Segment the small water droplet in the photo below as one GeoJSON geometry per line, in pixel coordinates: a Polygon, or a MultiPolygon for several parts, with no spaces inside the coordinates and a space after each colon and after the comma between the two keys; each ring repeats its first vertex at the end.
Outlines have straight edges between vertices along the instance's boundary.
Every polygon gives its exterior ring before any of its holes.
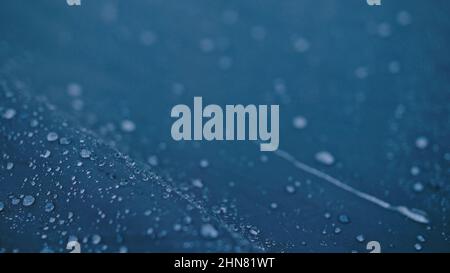
{"type": "Polygon", "coordinates": [[[364,79],[368,77],[368,69],[365,67],[358,67],[357,69],[356,67],[355,73],[354,71],[356,77],[359,79],[364,79]]]}
{"type": "Polygon", "coordinates": [[[413,190],[416,192],[422,192],[424,189],[424,187],[422,183],[418,182],[413,185],[413,190]]]}
{"type": "Polygon", "coordinates": [[[52,153],[48,150],[44,151],[44,153],[39,156],[43,158],[48,158],[51,154],[52,153]]]}
{"type": "Polygon", "coordinates": [[[44,208],[46,212],[50,212],[54,210],[54,204],[52,202],[48,202],[48,204],[47,202],[44,208]]]}
{"type": "Polygon", "coordinates": [[[150,46],[156,43],[157,39],[157,37],[155,33],[152,31],[146,30],[142,32],[141,31],[140,37],[141,38],[139,38],[142,45],[146,46],[150,46]]]}
{"type": "Polygon", "coordinates": [[[424,236],[420,235],[419,235],[416,237],[419,242],[424,243],[426,240],[424,236]]]}
{"type": "Polygon", "coordinates": [[[364,235],[361,234],[356,236],[356,240],[361,243],[365,241],[365,239],[364,235]]]}
{"type": "Polygon", "coordinates": [[[215,47],[214,41],[209,38],[203,38],[205,39],[201,39],[199,45],[201,50],[206,53],[213,51],[215,47]]]}
{"type": "Polygon", "coordinates": [[[63,137],[59,139],[59,143],[62,145],[66,145],[70,144],[70,140],[67,138],[63,137]]]}
{"type": "Polygon", "coordinates": [[[5,207],[3,202],[0,201],[0,212],[4,210],[4,206],[5,207]]]}
{"type": "Polygon", "coordinates": [[[420,174],[420,168],[416,166],[412,166],[414,167],[411,167],[410,171],[411,173],[411,175],[416,176],[420,174]]]}
{"type": "Polygon", "coordinates": [[[13,197],[11,201],[12,205],[18,205],[20,203],[20,199],[15,197],[14,198],[13,197]]]}
{"type": "Polygon", "coordinates": [[[421,251],[422,249],[422,245],[418,243],[417,242],[414,246],[415,250],[417,251],[421,251]]]}
{"type": "Polygon", "coordinates": [[[128,248],[125,246],[121,246],[119,249],[119,253],[127,253],[128,252],[128,248]]]}
{"type": "Polygon", "coordinates": [[[406,26],[412,23],[412,17],[409,12],[405,11],[400,11],[397,15],[397,20],[398,24],[402,26],[406,26]]]}
{"type": "Polygon", "coordinates": [[[295,116],[293,120],[293,124],[294,128],[299,129],[304,129],[307,125],[307,119],[305,117],[301,116],[295,116]]]}
{"type": "Polygon", "coordinates": [[[334,230],[335,235],[336,234],[340,234],[342,231],[342,229],[338,227],[337,226],[334,230]]]}
{"type": "Polygon", "coordinates": [[[339,223],[340,222],[344,224],[346,224],[350,223],[350,219],[346,214],[342,214],[338,216],[339,223]]]}
{"type": "Polygon", "coordinates": [[[295,193],[295,187],[291,185],[287,185],[285,189],[286,189],[287,192],[291,194],[295,193]]]}
{"type": "Polygon", "coordinates": [[[136,126],[134,122],[130,120],[126,120],[128,119],[121,121],[121,129],[125,132],[133,132],[136,128],[136,126]]]}
{"type": "Polygon", "coordinates": [[[47,135],[47,141],[52,142],[57,140],[58,138],[58,134],[54,132],[49,132],[47,135]]]}
{"type": "Polygon", "coordinates": [[[254,236],[257,236],[259,233],[259,231],[253,228],[252,227],[249,231],[250,234],[254,236]]]}
{"type": "Polygon", "coordinates": [[[416,139],[415,144],[418,149],[424,149],[428,146],[428,142],[429,143],[427,138],[422,136],[416,139]]]}
{"type": "Polygon", "coordinates": [[[91,155],[91,151],[87,149],[82,149],[80,152],[80,156],[83,158],[89,158],[91,155]]]}
{"type": "Polygon", "coordinates": [[[310,45],[309,41],[304,38],[301,37],[296,39],[295,40],[293,44],[294,48],[297,52],[303,53],[308,51],[310,47],[310,45]]]}
{"type": "Polygon", "coordinates": [[[209,164],[208,160],[204,159],[203,158],[200,162],[200,167],[205,168],[206,168],[210,165],[209,164]]]}
{"type": "Polygon", "coordinates": [[[325,165],[332,165],[335,161],[334,156],[330,153],[326,151],[321,151],[317,153],[316,152],[315,158],[317,161],[325,165]]]}
{"type": "Polygon", "coordinates": [[[210,224],[203,224],[201,228],[201,234],[203,237],[212,239],[217,238],[219,233],[218,232],[215,227],[210,224]]]}
{"type": "Polygon", "coordinates": [[[92,244],[97,245],[101,242],[101,236],[97,234],[94,234],[91,239],[92,243],[92,244]]]}
{"type": "Polygon", "coordinates": [[[76,97],[80,96],[82,92],[82,88],[80,84],[76,83],[69,83],[67,87],[67,92],[70,96],[75,97],[76,97]]]}
{"type": "Polygon", "coordinates": [[[152,235],[154,233],[154,229],[150,227],[150,228],[147,229],[146,232],[147,235],[152,235]]]}
{"type": "Polygon", "coordinates": [[[192,184],[194,187],[201,188],[203,187],[203,184],[201,180],[199,179],[193,179],[192,182],[192,184]]]}
{"type": "Polygon", "coordinates": [[[14,166],[15,165],[11,162],[8,162],[6,166],[7,171],[8,170],[11,170],[14,166]]]}
{"type": "Polygon", "coordinates": [[[35,201],[35,198],[34,197],[30,195],[26,195],[23,199],[22,202],[23,206],[27,207],[33,205],[35,201]]]}
{"type": "Polygon", "coordinates": [[[3,114],[2,117],[5,119],[12,119],[16,114],[16,110],[11,108],[7,109],[6,109],[3,114]]]}
{"type": "Polygon", "coordinates": [[[159,163],[158,157],[154,155],[150,156],[149,155],[147,162],[152,166],[157,166],[159,163]]]}

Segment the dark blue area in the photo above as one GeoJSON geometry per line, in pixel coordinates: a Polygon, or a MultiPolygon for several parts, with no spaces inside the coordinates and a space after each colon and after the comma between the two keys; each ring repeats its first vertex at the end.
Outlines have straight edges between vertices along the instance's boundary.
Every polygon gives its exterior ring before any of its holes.
{"type": "Polygon", "coordinates": [[[14,118],[0,118],[0,200],[5,206],[0,211],[0,251],[64,251],[69,236],[76,236],[87,251],[221,251],[366,252],[367,241],[380,241],[383,252],[448,252],[450,248],[449,225],[450,163],[450,53],[450,4],[443,0],[429,1],[383,0],[381,8],[368,6],[364,0],[242,1],[83,1],[81,6],[71,7],[63,0],[4,1],[0,10],[0,115],[15,108],[14,118]],[[258,146],[250,142],[175,142],[170,135],[170,109],[178,103],[192,105],[194,96],[202,96],[205,104],[280,104],[280,148],[301,161],[355,188],[393,204],[424,210],[432,223],[424,225],[361,199],[299,169],[272,153],[261,153],[258,146]],[[46,140],[47,133],[54,131],[73,140],[66,149],[46,140]],[[328,151],[336,160],[327,166],[314,158],[319,151],[328,151]],[[80,166],[80,150],[86,147],[97,155],[80,166]],[[140,174],[145,170],[162,177],[157,179],[150,175],[152,183],[142,181],[140,174]],[[21,206],[25,195],[33,195],[37,201],[30,207],[21,206]],[[306,128],[296,128],[292,122],[300,116],[307,119],[306,128]],[[121,128],[124,121],[131,121],[136,127],[131,131],[121,128]],[[47,214],[44,208],[48,202],[55,203],[55,210],[47,214]],[[338,220],[343,214],[351,219],[348,224],[338,220]],[[34,118],[40,122],[36,127],[29,127],[34,118]],[[95,234],[102,238],[100,243],[93,243],[95,234]],[[14,198],[21,199],[20,204],[12,205],[14,198]],[[52,154],[48,157],[40,157],[47,150],[52,154]]]}

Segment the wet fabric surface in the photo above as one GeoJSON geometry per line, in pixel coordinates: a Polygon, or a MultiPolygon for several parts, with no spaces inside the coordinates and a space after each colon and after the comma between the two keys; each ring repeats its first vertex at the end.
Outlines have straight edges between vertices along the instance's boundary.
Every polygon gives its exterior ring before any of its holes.
{"type": "Polygon", "coordinates": [[[0,11],[0,148],[0,250],[9,252],[66,251],[66,242],[77,239],[85,252],[184,251],[367,252],[366,242],[379,241],[383,252],[450,251],[449,230],[450,93],[449,88],[449,4],[445,1],[383,1],[382,7],[370,7],[363,1],[161,1],[83,1],[80,7],[69,7],[65,1],[6,1],[0,11]],[[248,141],[214,142],[176,142],[170,136],[170,108],[181,103],[192,106],[194,96],[202,96],[205,104],[280,104],[280,151],[296,159],[290,161],[278,153],[260,152],[258,145],[248,141]],[[296,161],[371,197],[365,199],[332,183],[326,177],[305,171],[296,161]],[[402,205],[417,218],[394,210],[402,205]],[[392,206],[387,208],[371,201],[372,196],[392,206]],[[428,224],[415,220],[420,216],[426,217],[428,224]]]}

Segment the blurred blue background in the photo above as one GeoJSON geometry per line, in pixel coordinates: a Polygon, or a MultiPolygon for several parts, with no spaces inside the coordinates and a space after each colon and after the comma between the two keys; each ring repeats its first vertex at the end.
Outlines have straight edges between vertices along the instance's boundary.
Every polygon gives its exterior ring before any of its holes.
{"type": "Polygon", "coordinates": [[[364,0],[338,0],[157,1],[82,1],[80,6],[68,6],[64,0],[24,1],[3,1],[0,10],[0,77],[1,81],[0,120],[0,248],[4,251],[65,251],[65,245],[72,235],[82,242],[84,251],[187,251],[366,252],[366,242],[373,240],[380,241],[383,252],[448,252],[450,248],[449,226],[450,98],[450,25],[448,1],[383,0],[380,7],[369,7],[364,0]],[[280,104],[280,148],[298,159],[354,187],[391,203],[424,210],[432,221],[424,226],[360,199],[296,168],[273,153],[260,153],[259,147],[249,142],[174,142],[170,135],[170,109],[178,103],[192,105],[194,96],[202,96],[205,104],[280,104]],[[46,139],[50,131],[72,138],[70,152],[46,139]],[[163,182],[152,184],[129,178],[145,169],[157,173],[163,182]],[[80,150],[87,147],[97,155],[81,165],[80,150]],[[26,195],[34,196],[33,205],[23,206],[26,195]],[[29,128],[34,116],[40,126],[29,128]],[[8,118],[8,109],[15,109],[16,115],[8,118]],[[50,157],[41,156],[43,151],[51,151],[50,157]],[[47,212],[49,202],[56,208],[47,212]],[[319,159],[325,154],[328,162],[319,159]]]}

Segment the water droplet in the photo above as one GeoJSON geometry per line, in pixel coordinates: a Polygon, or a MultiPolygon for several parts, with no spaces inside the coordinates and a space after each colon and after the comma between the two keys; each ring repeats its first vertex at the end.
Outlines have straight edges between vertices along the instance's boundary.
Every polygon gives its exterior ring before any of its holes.
{"type": "Polygon", "coordinates": [[[123,120],[121,123],[121,127],[122,131],[126,132],[130,133],[128,132],[133,132],[136,128],[136,126],[134,122],[130,120],[123,120]]]}
{"type": "Polygon", "coordinates": [[[361,243],[365,241],[365,239],[364,235],[361,234],[356,236],[356,240],[361,243]]]}
{"type": "Polygon", "coordinates": [[[205,39],[201,39],[199,44],[202,51],[206,53],[213,51],[215,47],[214,41],[208,38],[203,38],[205,39]]]}
{"type": "Polygon", "coordinates": [[[193,179],[192,182],[192,184],[194,187],[201,188],[203,187],[203,184],[201,180],[199,179],[193,179]]]}
{"type": "Polygon", "coordinates": [[[293,120],[293,124],[294,128],[299,129],[304,129],[307,125],[307,119],[305,117],[301,116],[295,116],[293,120]]]}
{"type": "Polygon", "coordinates": [[[338,227],[337,226],[334,230],[335,235],[336,234],[340,234],[342,231],[342,229],[338,227]]]}
{"type": "Polygon", "coordinates": [[[44,151],[44,153],[39,156],[43,158],[48,158],[51,154],[52,153],[48,150],[44,151]]]}
{"type": "Polygon", "coordinates": [[[223,56],[221,57],[220,57],[218,62],[219,68],[223,70],[227,70],[232,66],[233,62],[232,58],[231,58],[227,56],[223,56]]]}
{"type": "Polygon", "coordinates": [[[395,61],[391,61],[388,66],[388,69],[391,74],[396,74],[400,72],[400,66],[399,62],[395,61]]]}
{"type": "Polygon", "coordinates": [[[12,198],[11,202],[13,206],[14,205],[18,205],[20,203],[20,199],[18,198],[12,198]]]}
{"type": "Polygon", "coordinates": [[[413,190],[416,192],[422,192],[424,189],[424,187],[422,183],[418,182],[413,185],[413,190]]]}
{"type": "Polygon", "coordinates": [[[291,194],[294,193],[295,193],[295,187],[291,185],[287,185],[285,189],[286,189],[287,192],[291,194]]]}
{"type": "Polygon", "coordinates": [[[127,253],[128,252],[128,248],[125,246],[121,246],[119,249],[119,253],[127,253]]]}
{"type": "Polygon", "coordinates": [[[365,67],[358,67],[357,69],[356,67],[355,73],[354,71],[356,77],[359,79],[364,79],[368,77],[368,69],[365,67]]]}
{"type": "Polygon", "coordinates": [[[325,165],[332,165],[335,161],[334,156],[330,153],[326,151],[321,151],[317,153],[316,152],[315,158],[317,161],[325,165]]]}
{"type": "Polygon", "coordinates": [[[252,227],[249,231],[250,234],[254,236],[257,236],[259,233],[259,231],[253,228],[252,227]]]}
{"type": "Polygon", "coordinates": [[[47,135],[47,141],[52,142],[57,140],[58,138],[58,134],[54,132],[49,132],[47,135]]]}
{"type": "Polygon", "coordinates": [[[76,83],[69,83],[67,87],[67,92],[70,96],[75,97],[76,97],[80,96],[82,92],[82,88],[80,84],[76,83]]]}
{"type": "Polygon", "coordinates": [[[59,143],[62,145],[66,145],[70,144],[70,140],[68,138],[62,137],[61,139],[60,137],[59,143]]]}
{"type": "Polygon", "coordinates": [[[402,26],[406,26],[412,23],[412,17],[409,12],[405,11],[400,11],[397,15],[397,22],[402,26]]]}
{"type": "Polygon", "coordinates": [[[147,162],[152,166],[157,166],[159,163],[158,157],[154,155],[150,156],[149,155],[147,162]]]}
{"type": "Polygon", "coordinates": [[[218,232],[215,227],[210,224],[203,224],[201,228],[201,234],[203,237],[213,239],[218,237],[218,232]]]}
{"type": "Polygon", "coordinates": [[[200,167],[205,168],[206,168],[210,165],[209,164],[208,160],[204,159],[203,158],[200,162],[200,167]]]}
{"type": "Polygon", "coordinates": [[[421,251],[422,249],[422,245],[418,243],[417,242],[414,246],[415,250],[417,251],[421,251]]]}
{"type": "Polygon", "coordinates": [[[3,202],[0,201],[0,212],[4,210],[4,206],[5,207],[3,202]]]}
{"type": "Polygon", "coordinates": [[[266,35],[266,31],[264,27],[260,26],[255,26],[251,28],[251,35],[253,39],[260,41],[265,39],[266,35]]]}
{"type": "Polygon", "coordinates": [[[331,214],[328,212],[327,211],[324,215],[325,220],[326,219],[330,219],[331,218],[331,214]]]}
{"type": "Polygon", "coordinates": [[[154,233],[154,229],[152,228],[148,228],[146,232],[147,235],[152,235],[154,233]]]}
{"type": "Polygon", "coordinates": [[[23,199],[22,202],[23,206],[27,207],[33,205],[35,201],[35,198],[34,197],[30,195],[26,195],[23,199]]]}
{"type": "Polygon", "coordinates": [[[7,162],[6,168],[7,170],[11,170],[14,166],[15,165],[11,162],[7,162]]]}
{"type": "Polygon", "coordinates": [[[86,149],[82,149],[80,152],[80,156],[83,158],[89,158],[91,155],[91,151],[86,149]]]}
{"type": "Polygon", "coordinates": [[[298,52],[303,53],[309,50],[310,46],[310,45],[309,41],[304,38],[300,37],[300,38],[295,39],[294,44],[293,43],[294,49],[298,52]]]}
{"type": "Polygon", "coordinates": [[[415,176],[419,175],[420,171],[420,168],[416,166],[412,166],[410,171],[411,175],[415,176]]]}
{"type": "Polygon", "coordinates": [[[91,239],[92,243],[92,244],[97,245],[101,242],[101,236],[97,234],[94,234],[91,239]]]}
{"type": "Polygon", "coordinates": [[[7,109],[6,109],[3,114],[2,117],[5,119],[12,119],[16,114],[16,110],[11,108],[7,109]]]}
{"type": "Polygon", "coordinates": [[[339,222],[340,222],[344,224],[346,224],[350,223],[350,218],[345,214],[341,214],[341,216],[340,214],[338,218],[339,222]]]}
{"type": "Polygon", "coordinates": [[[278,204],[274,202],[275,203],[271,203],[270,206],[273,210],[274,209],[278,208],[278,204]]]}
{"type": "Polygon", "coordinates": [[[222,19],[225,24],[229,24],[230,25],[234,24],[238,21],[239,15],[236,11],[232,10],[225,10],[222,15],[222,19]]]}
{"type": "Polygon", "coordinates": [[[48,204],[47,202],[44,208],[46,212],[50,212],[54,210],[54,204],[52,202],[48,202],[48,204]]]}
{"type": "Polygon", "coordinates": [[[391,32],[391,28],[390,24],[384,22],[384,23],[379,24],[377,28],[377,32],[380,37],[385,38],[390,36],[392,31],[391,32]]]}
{"type": "Polygon", "coordinates": [[[39,123],[38,120],[34,119],[32,119],[30,123],[30,126],[33,127],[37,127],[39,123]]]}
{"type": "Polygon", "coordinates": [[[424,243],[426,240],[424,236],[420,235],[419,235],[416,237],[419,242],[424,243]]]}
{"type": "Polygon", "coordinates": [[[425,149],[428,145],[428,139],[425,137],[421,136],[416,139],[415,144],[418,149],[425,149]]]}
{"type": "Polygon", "coordinates": [[[151,31],[146,30],[146,31],[141,32],[140,36],[139,40],[140,39],[141,44],[145,46],[149,46],[153,45],[157,41],[157,37],[155,33],[151,31]]]}

